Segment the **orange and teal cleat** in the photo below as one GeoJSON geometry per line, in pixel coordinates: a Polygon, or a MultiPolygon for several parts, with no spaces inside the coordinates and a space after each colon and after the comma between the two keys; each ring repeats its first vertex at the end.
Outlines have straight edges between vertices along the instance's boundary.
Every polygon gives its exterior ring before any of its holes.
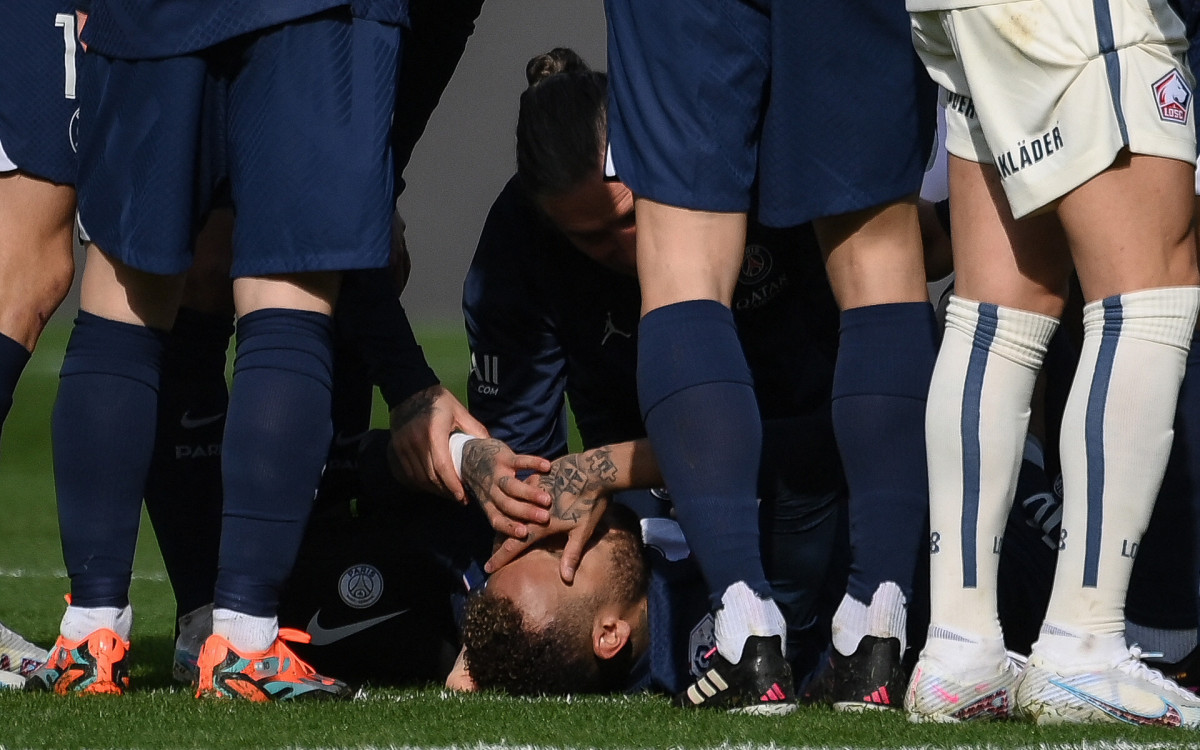
{"type": "Polygon", "coordinates": [[[129,685],[129,674],[127,658],[129,644],[109,628],[100,628],[79,641],[72,642],[60,635],[45,662],[26,677],[25,689],[32,691],[51,691],[57,694],[103,694],[122,695],[129,685]]]}
{"type": "Polygon", "coordinates": [[[285,642],[307,643],[311,638],[306,632],[292,629],[281,629],[273,646],[262,652],[243,653],[235,649],[223,636],[212,634],[205,642],[199,654],[199,684],[196,697],[238,698],[258,702],[308,699],[344,699],[352,697],[352,691],[345,683],[320,675],[292,651],[285,642]]]}

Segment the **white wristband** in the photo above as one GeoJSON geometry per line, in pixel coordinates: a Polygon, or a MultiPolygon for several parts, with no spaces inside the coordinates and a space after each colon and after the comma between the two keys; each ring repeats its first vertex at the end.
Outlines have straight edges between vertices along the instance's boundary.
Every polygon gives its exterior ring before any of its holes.
{"type": "Polygon", "coordinates": [[[452,457],[452,462],[460,480],[462,479],[462,469],[463,451],[465,444],[477,438],[462,432],[453,432],[449,439],[449,446],[452,457]]]}

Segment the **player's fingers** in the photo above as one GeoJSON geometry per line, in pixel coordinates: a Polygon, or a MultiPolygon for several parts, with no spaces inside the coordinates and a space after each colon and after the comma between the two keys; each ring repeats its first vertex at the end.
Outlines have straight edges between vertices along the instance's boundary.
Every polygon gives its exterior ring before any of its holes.
{"type": "Polygon", "coordinates": [[[485,572],[491,574],[513,560],[533,542],[532,536],[524,539],[509,538],[496,549],[484,566],[485,572]]]}
{"type": "Polygon", "coordinates": [[[448,490],[442,481],[435,465],[430,456],[427,455],[422,457],[422,464],[425,477],[429,484],[439,492],[449,494],[448,490]]]}
{"type": "Polygon", "coordinates": [[[529,537],[528,527],[523,523],[499,513],[496,513],[492,520],[492,527],[498,533],[512,540],[523,540],[529,537]]]}
{"type": "Polygon", "coordinates": [[[420,463],[406,445],[397,447],[396,454],[402,469],[407,478],[411,481],[419,484],[423,482],[423,474],[420,463]]]}
{"type": "Polygon", "coordinates": [[[473,436],[483,438],[490,437],[490,434],[485,426],[475,418],[460,404],[458,408],[454,410],[454,418],[457,428],[466,433],[473,436]]]}
{"type": "Polygon", "coordinates": [[[551,468],[551,462],[544,458],[538,456],[522,455],[515,455],[513,462],[513,468],[517,471],[531,471],[544,474],[549,472],[551,468]]]}
{"type": "Polygon", "coordinates": [[[550,520],[550,515],[548,510],[536,503],[537,493],[541,491],[513,479],[505,484],[505,490],[498,487],[490,491],[490,500],[506,517],[543,524],[550,520]],[[519,493],[530,493],[527,497],[519,493]]]}
{"type": "Polygon", "coordinates": [[[461,504],[466,502],[465,490],[454,466],[452,458],[448,450],[435,451],[432,457],[434,469],[441,483],[452,497],[461,504]]]}
{"type": "Polygon", "coordinates": [[[568,534],[567,542],[564,547],[560,563],[560,575],[563,581],[568,584],[572,583],[586,544],[591,534],[590,530],[582,527],[578,527],[568,534]]]}

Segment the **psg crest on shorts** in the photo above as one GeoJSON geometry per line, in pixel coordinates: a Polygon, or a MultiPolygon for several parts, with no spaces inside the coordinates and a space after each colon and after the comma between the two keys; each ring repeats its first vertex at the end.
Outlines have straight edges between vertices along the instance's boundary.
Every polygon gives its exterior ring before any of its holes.
{"type": "Polygon", "coordinates": [[[773,263],[770,252],[765,247],[751,244],[746,247],[742,267],[740,273],[740,283],[747,285],[752,285],[758,283],[770,273],[773,263]]]}
{"type": "Polygon", "coordinates": [[[1189,107],[1192,96],[1191,90],[1185,79],[1179,70],[1173,69],[1152,85],[1160,117],[1164,121],[1187,124],[1189,107]]]}
{"type": "Polygon", "coordinates": [[[338,587],[340,597],[349,606],[356,609],[364,609],[376,603],[381,597],[384,583],[382,573],[372,565],[362,564],[353,566],[344,571],[339,580],[338,587]]]}

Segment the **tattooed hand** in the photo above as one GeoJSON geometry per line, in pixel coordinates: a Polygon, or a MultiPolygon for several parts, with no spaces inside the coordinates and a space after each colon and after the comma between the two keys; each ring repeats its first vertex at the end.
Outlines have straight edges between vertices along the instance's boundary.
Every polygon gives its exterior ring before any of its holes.
{"type": "Polygon", "coordinates": [[[529,525],[527,537],[507,539],[487,562],[486,571],[493,572],[509,562],[538,540],[554,534],[567,533],[567,538],[560,567],[560,574],[565,583],[571,583],[586,545],[591,538],[605,512],[610,494],[618,479],[619,471],[612,459],[610,447],[604,446],[578,454],[570,454],[554,461],[546,474],[530,478],[527,483],[535,483],[548,493],[551,500],[549,521],[543,524],[529,525]]]}
{"type": "Polygon", "coordinates": [[[551,469],[550,462],[540,457],[517,455],[502,441],[490,438],[470,440],[463,445],[462,478],[485,513],[493,528],[499,533],[512,538],[524,538],[529,534],[525,521],[544,523],[551,519],[545,507],[550,505],[550,496],[537,483],[525,483],[517,478],[517,472],[526,471],[543,472],[551,469]]]}
{"type": "Polygon", "coordinates": [[[405,479],[424,490],[451,497],[465,504],[466,495],[453,464],[448,444],[451,431],[458,430],[477,436],[487,436],[487,429],[472,417],[450,391],[440,385],[435,385],[414,394],[393,409],[390,415],[390,425],[392,446],[405,479]]]}

